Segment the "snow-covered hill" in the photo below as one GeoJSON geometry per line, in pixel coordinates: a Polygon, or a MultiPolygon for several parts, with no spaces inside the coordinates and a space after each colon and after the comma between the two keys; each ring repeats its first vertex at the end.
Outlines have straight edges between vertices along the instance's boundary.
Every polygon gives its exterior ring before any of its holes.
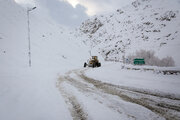
{"type": "MultiPolygon", "coordinates": [[[[82,61],[77,54],[82,53],[81,49],[83,49],[83,44],[71,38],[69,34],[67,29],[62,27],[56,23],[46,14],[41,14],[41,8],[38,8],[30,12],[30,27],[32,58],[32,66],[36,66],[45,65],[49,66],[59,64],[63,65],[65,61],[69,62],[73,59],[77,62],[82,61]]],[[[0,26],[1,24],[0,33],[0,54],[1,62],[0,64],[4,66],[3,68],[9,67],[20,66],[24,67],[28,66],[28,42],[27,31],[28,33],[27,26],[27,18],[26,9],[22,8],[18,5],[12,0],[8,0],[6,1],[2,0],[0,6],[1,4],[0,11],[0,26]]]]}
{"type": "Polygon", "coordinates": [[[156,56],[160,58],[170,56],[174,58],[176,66],[180,66],[180,54],[176,51],[180,51],[180,2],[177,0],[136,0],[131,4],[120,9],[113,13],[109,13],[92,17],[92,18],[85,21],[79,28],[77,32],[80,36],[84,36],[88,37],[83,41],[89,45],[95,50],[99,51],[103,57],[107,60],[118,60],[116,61],[122,60],[122,56],[125,55],[125,57],[136,52],[136,50],[151,50],[155,51],[156,56]]]}
{"type": "Polygon", "coordinates": [[[39,6],[34,10],[30,12],[30,26],[32,65],[30,68],[29,66],[28,49],[28,33],[27,14],[27,10],[14,2],[14,0],[0,0],[0,119],[4,120],[56,120],[63,119],[68,120],[72,119],[63,99],[58,91],[55,85],[57,78],[61,74],[62,74],[68,70],[75,68],[82,67],[84,60],[86,60],[88,55],[87,52],[86,47],[84,47],[83,43],[76,41],[71,36],[66,28],[59,25],[51,19],[44,9],[39,6]]]}

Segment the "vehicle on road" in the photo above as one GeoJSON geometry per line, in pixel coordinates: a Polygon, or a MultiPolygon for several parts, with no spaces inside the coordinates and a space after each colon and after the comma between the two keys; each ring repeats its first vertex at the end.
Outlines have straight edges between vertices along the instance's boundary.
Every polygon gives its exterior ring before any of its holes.
{"type": "Polygon", "coordinates": [[[94,67],[92,68],[96,67],[100,67],[101,65],[101,63],[99,61],[97,56],[92,56],[87,62],[87,64],[85,61],[84,66],[84,67],[88,66],[89,67],[94,67]]]}

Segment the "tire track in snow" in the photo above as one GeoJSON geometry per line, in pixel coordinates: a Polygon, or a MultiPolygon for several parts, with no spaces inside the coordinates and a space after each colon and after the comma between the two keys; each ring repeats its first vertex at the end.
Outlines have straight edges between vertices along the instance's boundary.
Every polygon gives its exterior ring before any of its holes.
{"type": "MultiPolygon", "coordinates": [[[[113,98],[114,94],[109,94],[111,93],[104,92],[93,84],[89,82],[85,79],[82,79],[82,74],[80,70],[74,70],[67,73],[59,79],[59,82],[58,87],[60,88],[61,94],[62,92],[65,99],[66,99],[66,103],[71,105],[70,108],[71,114],[74,119],[75,120],[78,118],[73,116],[80,116],[85,115],[85,113],[81,114],[82,115],[77,115],[78,113],[76,112],[76,115],[75,115],[74,115],[72,111],[76,111],[76,108],[77,107],[71,107],[72,101],[68,101],[71,100],[72,92],[70,96],[66,91],[64,91],[62,86],[60,85],[64,82],[73,86],[80,92],[84,94],[85,95],[87,95],[95,100],[100,104],[102,104],[104,105],[113,111],[119,113],[120,115],[121,116],[125,114],[126,118],[126,119],[131,120],[129,119],[135,120],[139,118],[136,118],[136,114],[132,114],[132,110],[129,110],[125,113],[122,112],[122,103],[121,103],[119,98],[118,97],[115,101],[113,98]],[[76,78],[75,80],[74,76],[75,74],[76,78]],[[70,97],[67,97],[68,96],[70,97]]],[[[153,115],[152,119],[156,119],[160,118],[156,115],[153,115]]],[[[147,116],[142,116],[141,120],[142,119],[147,117],[147,116]]],[[[146,113],[148,116],[149,116],[150,115],[146,113]]],[[[76,103],[78,102],[76,99],[76,103]]],[[[143,111],[144,109],[143,107],[143,109],[141,108],[143,111]]],[[[81,110],[83,111],[82,107],[81,110]]],[[[125,107],[124,104],[123,107],[125,107]]],[[[134,111],[136,111],[135,109],[134,111]]],[[[87,114],[86,115],[87,117],[87,114]]]]}
{"type": "Polygon", "coordinates": [[[118,96],[124,100],[129,102],[141,105],[167,119],[168,120],[179,120],[180,118],[180,103],[179,98],[172,97],[171,95],[167,95],[163,96],[161,95],[148,92],[142,90],[142,91],[131,88],[123,87],[107,83],[102,82],[88,77],[84,75],[84,70],[80,70],[82,71],[76,71],[76,74],[84,80],[92,84],[97,88],[100,89],[106,93],[109,94],[118,96]],[[174,102],[178,104],[174,105],[173,104],[174,102]],[[132,97],[131,95],[135,96],[137,97],[132,97]]]}
{"type": "Polygon", "coordinates": [[[69,110],[73,119],[74,120],[87,120],[87,113],[84,112],[83,109],[80,104],[77,100],[75,96],[74,96],[70,93],[67,92],[61,85],[63,82],[67,80],[65,77],[60,77],[59,80],[59,84],[58,82],[57,86],[59,89],[61,93],[65,100],[66,104],[68,104],[69,108],[69,110]]]}
{"type": "MultiPolygon", "coordinates": [[[[119,113],[119,114],[123,114],[122,113],[118,108],[117,105],[119,105],[114,103],[118,101],[115,101],[109,98],[111,97],[106,95],[103,93],[102,95],[102,92],[99,92],[98,89],[91,87],[88,86],[87,83],[83,83],[82,81],[74,79],[75,78],[70,77],[70,73],[72,73],[70,72],[67,74],[66,74],[65,78],[67,83],[70,84],[76,88],[81,92],[87,95],[88,93],[92,95],[90,96],[94,95],[97,97],[92,98],[97,101],[99,102],[97,103],[103,104],[109,108],[110,109],[119,113]],[[110,103],[112,103],[108,105],[102,101],[105,100],[109,102],[110,103]],[[100,100],[98,97],[102,98],[104,100],[100,100]]],[[[136,120],[136,119],[133,115],[127,114],[127,116],[130,120],[130,118],[134,120],[136,120]]],[[[74,73],[76,73],[76,71],[72,72],[74,73]]]]}
{"type": "MultiPolygon", "coordinates": [[[[120,101],[112,101],[114,100],[110,98],[112,97],[111,96],[107,96],[103,93],[102,92],[98,92],[98,89],[94,88],[93,86],[89,86],[89,83],[85,83],[82,81],[78,79],[75,79],[70,76],[72,72],[73,73],[77,72],[75,71],[71,71],[67,73],[66,72],[65,76],[63,76],[59,78],[59,83],[58,81],[57,86],[60,90],[62,94],[65,99],[66,103],[71,105],[71,101],[67,100],[67,96],[71,96],[72,96],[72,92],[71,95],[66,95],[68,94],[61,85],[64,82],[73,86],[80,92],[87,96],[87,95],[90,96],[96,101],[100,104],[103,104],[104,105],[113,111],[118,113],[122,115],[121,109],[120,111],[118,107],[119,106],[118,103],[120,101]],[[104,103],[104,100],[108,101],[108,103],[104,103]],[[95,95],[95,97],[93,97],[91,96],[95,95]],[[113,105],[112,103],[113,102],[113,105]]],[[[126,114],[126,120],[128,117],[128,120],[136,120],[136,116],[135,118],[134,116],[130,114],[126,114]]],[[[73,117],[72,111],[75,111],[72,109],[76,109],[70,106],[70,108],[71,114],[74,119],[75,120],[80,120],[78,119],[76,118],[78,117],[73,117]]],[[[88,114],[84,112],[83,116],[84,114],[86,115],[86,119],[90,119],[92,118],[87,118],[88,114]]],[[[70,98],[72,97],[68,97],[70,98]]],[[[76,114],[75,116],[77,116],[76,114]]],[[[81,114],[80,116],[82,116],[81,114]]]]}
{"type": "MultiPolygon", "coordinates": [[[[132,103],[137,104],[146,108],[157,114],[158,114],[168,120],[179,120],[180,116],[180,102],[178,98],[174,98],[170,95],[165,95],[165,96],[154,93],[148,92],[143,90],[139,90],[132,88],[125,87],[111,84],[102,82],[88,77],[84,75],[85,70],[88,70],[86,69],[82,70],[74,70],[67,73],[62,77],[59,80],[59,84],[58,86],[65,99],[67,104],[71,104],[69,106],[71,114],[74,120],[80,119],[85,120],[83,119],[87,119],[88,114],[83,111],[83,109],[77,100],[76,97],[64,90],[64,89],[61,85],[62,81],[72,85],[85,95],[88,93],[90,94],[94,94],[97,98],[96,99],[100,104],[104,104],[105,105],[111,109],[117,112],[122,113],[117,106],[116,102],[118,103],[118,102],[111,99],[106,95],[112,95],[117,96],[124,100],[125,101],[132,103]],[[112,104],[103,103],[105,102],[100,99],[101,98],[105,99],[105,101],[110,103],[112,104]],[[72,76],[70,75],[75,75],[76,79],[72,76]],[[78,76],[79,78],[76,77],[78,76]]],[[[127,114],[127,116],[131,119],[136,119],[136,116],[131,115],[127,114]]]]}

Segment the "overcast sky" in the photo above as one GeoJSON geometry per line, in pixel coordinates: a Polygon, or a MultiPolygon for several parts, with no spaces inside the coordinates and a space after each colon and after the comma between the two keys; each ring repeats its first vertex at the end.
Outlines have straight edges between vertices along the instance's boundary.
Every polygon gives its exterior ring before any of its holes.
{"type": "Polygon", "coordinates": [[[123,6],[129,3],[134,0],[14,0],[18,3],[25,5],[37,6],[37,4],[47,9],[52,18],[56,20],[57,22],[66,26],[73,27],[80,25],[83,21],[94,15],[99,14],[106,12],[110,12],[122,7],[123,6]]]}

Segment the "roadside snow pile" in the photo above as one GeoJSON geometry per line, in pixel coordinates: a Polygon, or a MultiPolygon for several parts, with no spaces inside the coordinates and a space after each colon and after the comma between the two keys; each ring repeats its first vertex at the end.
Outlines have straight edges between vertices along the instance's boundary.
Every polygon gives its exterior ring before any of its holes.
{"type": "Polygon", "coordinates": [[[63,99],[56,88],[55,84],[57,79],[59,75],[69,70],[82,66],[84,61],[87,59],[87,51],[83,44],[79,41],[75,41],[73,37],[70,36],[67,29],[62,27],[53,21],[44,10],[45,9],[38,5],[36,10],[30,12],[30,31],[31,39],[32,67],[29,67],[28,60],[28,50],[27,27],[27,11],[19,5],[14,2],[14,0],[0,0],[0,68],[0,120],[59,120],[61,119],[66,120],[70,120],[72,119],[63,99]]]}
{"type": "Polygon", "coordinates": [[[80,36],[87,36],[87,38],[83,41],[94,49],[100,52],[104,59],[110,61],[122,61],[123,56],[127,56],[136,52],[136,50],[141,50],[155,51],[155,56],[157,56],[161,59],[167,57],[167,56],[172,57],[175,61],[176,66],[180,66],[180,54],[176,51],[180,51],[180,5],[179,1],[175,0],[136,0],[131,4],[127,6],[117,10],[117,12],[100,15],[95,16],[89,19],[83,23],[77,31],[80,36]]]}
{"type": "MultiPolygon", "coordinates": [[[[174,96],[180,98],[180,75],[169,75],[157,74],[152,71],[146,71],[146,72],[142,70],[133,70],[121,69],[122,65],[122,64],[117,63],[113,63],[97,69],[91,69],[86,72],[86,74],[88,77],[108,83],[134,89],[141,91],[146,91],[152,93],[156,93],[162,95],[167,95],[174,96]]],[[[156,69],[158,69],[157,66],[156,69]]]]}

